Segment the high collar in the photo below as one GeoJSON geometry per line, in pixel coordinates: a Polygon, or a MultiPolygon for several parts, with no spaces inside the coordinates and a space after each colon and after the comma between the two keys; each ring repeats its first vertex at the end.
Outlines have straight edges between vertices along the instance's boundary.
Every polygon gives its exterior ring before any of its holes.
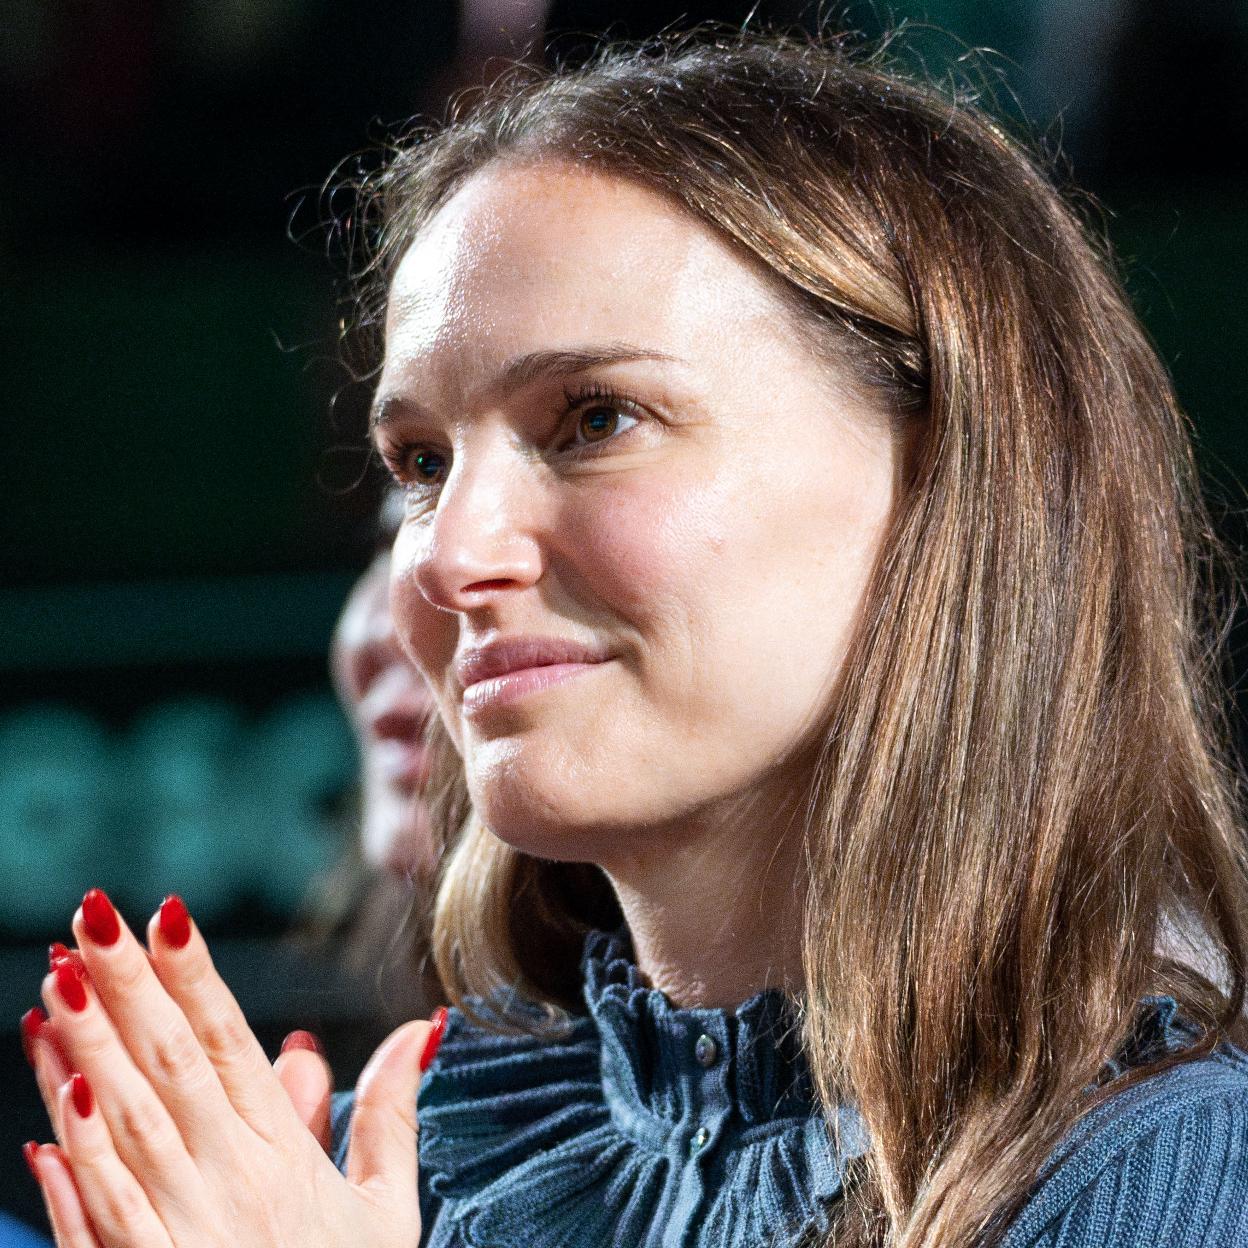
{"type": "Polygon", "coordinates": [[[867,1151],[867,1136],[858,1114],[846,1107],[827,1119],[814,1101],[808,1069],[801,1055],[797,1014],[782,992],[761,992],[735,1009],[677,1009],[662,992],[644,986],[625,935],[594,933],[586,942],[582,963],[586,1012],[555,1037],[501,1036],[484,1031],[454,1010],[439,1056],[421,1091],[421,1166],[433,1195],[443,1201],[444,1243],[494,1248],[517,1244],[629,1244],[631,1248],[663,1248],[678,1241],[693,1248],[744,1248],[772,1240],[783,1245],[828,1229],[842,1195],[847,1164],[867,1151]]]}

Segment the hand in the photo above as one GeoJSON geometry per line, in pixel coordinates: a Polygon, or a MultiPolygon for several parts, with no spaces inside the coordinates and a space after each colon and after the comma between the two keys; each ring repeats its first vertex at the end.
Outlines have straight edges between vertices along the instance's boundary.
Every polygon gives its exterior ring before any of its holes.
{"type": "MultiPolygon", "coordinates": [[[[288,1035],[272,1068],[290,1099],[297,1114],[328,1153],[331,1143],[330,1107],[334,1084],[332,1072],[317,1041],[305,1030],[288,1035]]],[[[57,1090],[71,1075],[62,1047],[56,1037],[56,1022],[48,1020],[42,1009],[35,1007],[24,1016],[21,1023],[22,1038],[28,1060],[35,1072],[38,1086],[50,1121],[59,1136],[58,1101],[57,1090]]],[[[70,952],[65,945],[53,945],[51,955],[69,956],[70,952]]]]}
{"type": "MultiPolygon", "coordinates": [[[[306,1031],[297,1031],[286,1037],[281,1052],[273,1064],[273,1070],[286,1092],[296,1113],[327,1153],[331,1144],[330,1106],[334,1085],[332,1072],[317,1041],[306,1031]]],[[[58,1090],[72,1075],[57,1035],[57,1024],[47,1019],[42,1009],[35,1007],[24,1016],[21,1023],[23,1043],[51,1123],[57,1136],[61,1136],[58,1090]]],[[[69,956],[70,952],[65,945],[53,945],[53,955],[69,956]]]]}
{"type": "Polygon", "coordinates": [[[169,899],[149,926],[147,951],[133,938],[101,894],[88,894],[89,925],[80,909],[73,922],[83,965],[63,958],[43,983],[51,1033],[36,1040],[36,1066],[49,1066],[41,1080],[55,1078],[48,1052],[58,1042],[74,1075],[55,1092],[54,1115],[60,1147],[43,1146],[32,1157],[60,1248],[217,1248],[266,1248],[275,1243],[410,1245],[419,1239],[414,1105],[420,1070],[429,1062],[445,1021],[408,1023],[396,1030],[374,1054],[359,1081],[346,1178],[340,1175],[297,1114],[177,900],[169,899]]]}

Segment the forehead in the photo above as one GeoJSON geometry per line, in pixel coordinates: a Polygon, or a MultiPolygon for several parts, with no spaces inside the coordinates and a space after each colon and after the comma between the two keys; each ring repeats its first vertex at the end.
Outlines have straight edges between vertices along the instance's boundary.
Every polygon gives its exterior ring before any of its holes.
{"type": "Polygon", "coordinates": [[[719,236],[666,197],[623,178],[562,164],[492,167],[472,177],[421,230],[399,264],[389,295],[385,373],[409,373],[453,359],[458,385],[484,382],[500,359],[528,351],[574,347],[590,341],[627,341],[690,358],[740,350],[741,341],[771,334],[780,314],[779,302],[755,268],[719,236]]]}

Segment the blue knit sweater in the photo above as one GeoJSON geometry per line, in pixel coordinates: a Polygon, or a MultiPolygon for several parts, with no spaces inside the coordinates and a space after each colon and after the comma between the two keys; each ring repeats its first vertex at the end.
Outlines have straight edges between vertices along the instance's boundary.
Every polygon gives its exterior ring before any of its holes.
{"type": "MultiPolygon", "coordinates": [[[[454,1010],[439,1057],[422,1084],[420,1156],[424,1248],[790,1248],[834,1226],[852,1160],[865,1154],[868,1141],[861,1118],[848,1106],[837,1113],[832,1139],[817,1108],[790,1011],[780,992],[761,993],[734,1010],[674,1009],[663,994],[642,984],[624,938],[597,934],[588,941],[583,965],[587,1014],[556,1042],[487,1034],[454,1010]]],[[[1118,1092],[1081,1121],[1057,1150],[1003,1240],[1006,1248],[1248,1248],[1248,1055],[1223,1047],[1118,1092]]],[[[1194,1035],[1168,998],[1148,998],[1118,1071],[1190,1044],[1194,1035]]],[[[350,1093],[336,1096],[332,1116],[336,1161],[344,1167],[351,1106],[350,1093]]]]}

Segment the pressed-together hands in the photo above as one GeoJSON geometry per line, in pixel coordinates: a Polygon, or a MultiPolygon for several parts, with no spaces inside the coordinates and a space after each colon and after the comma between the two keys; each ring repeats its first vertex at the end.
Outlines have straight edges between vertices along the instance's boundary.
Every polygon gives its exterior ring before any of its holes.
{"type": "Polygon", "coordinates": [[[59,1143],[27,1147],[27,1160],[40,1183],[59,1248],[269,1248],[274,1244],[409,1246],[419,1240],[415,1104],[420,1075],[432,1059],[445,1025],[445,1013],[397,1028],[374,1053],[358,1082],[345,1178],[327,1157],[329,1076],[320,1056],[290,1048],[272,1068],[177,897],[168,898],[149,924],[145,949],[120,919],[104,894],[93,889],[72,921],[79,950],[56,949],[41,990],[48,1017],[34,1010],[23,1021],[23,1034],[59,1143]]]}

